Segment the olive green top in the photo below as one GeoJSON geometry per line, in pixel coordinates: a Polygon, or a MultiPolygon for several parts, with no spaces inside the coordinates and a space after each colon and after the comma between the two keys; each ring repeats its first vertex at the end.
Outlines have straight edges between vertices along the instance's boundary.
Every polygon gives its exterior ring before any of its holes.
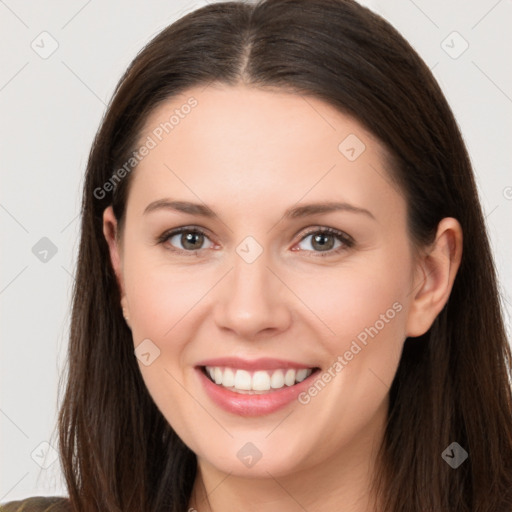
{"type": "Polygon", "coordinates": [[[69,499],[64,497],[50,497],[36,496],[17,501],[13,501],[1,504],[0,505],[0,512],[71,512],[71,509],[69,499]]]}

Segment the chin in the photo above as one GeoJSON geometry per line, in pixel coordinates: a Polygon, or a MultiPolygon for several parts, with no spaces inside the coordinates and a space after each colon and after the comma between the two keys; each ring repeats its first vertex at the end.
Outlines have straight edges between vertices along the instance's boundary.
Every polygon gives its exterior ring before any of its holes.
{"type": "Polygon", "coordinates": [[[197,457],[203,459],[210,465],[214,466],[218,471],[242,478],[266,478],[290,475],[305,467],[304,456],[305,452],[303,443],[299,446],[285,446],[281,443],[274,443],[265,437],[267,433],[252,437],[253,441],[248,441],[249,437],[244,437],[244,441],[240,439],[230,439],[229,443],[223,445],[217,444],[217,451],[207,450],[197,457]]]}

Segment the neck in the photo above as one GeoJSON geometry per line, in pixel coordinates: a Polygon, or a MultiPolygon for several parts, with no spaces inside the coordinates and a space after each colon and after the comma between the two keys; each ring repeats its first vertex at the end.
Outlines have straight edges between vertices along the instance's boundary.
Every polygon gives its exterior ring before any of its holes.
{"type": "Polygon", "coordinates": [[[371,486],[376,465],[377,452],[382,442],[388,406],[387,399],[365,430],[358,432],[352,440],[321,463],[310,467],[305,467],[287,475],[275,477],[268,472],[268,478],[248,478],[221,471],[204,459],[198,458],[198,469],[191,496],[188,512],[237,512],[241,510],[264,512],[292,512],[318,510],[325,512],[374,512],[381,509],[377,498],[370,493],[371,486]]]}

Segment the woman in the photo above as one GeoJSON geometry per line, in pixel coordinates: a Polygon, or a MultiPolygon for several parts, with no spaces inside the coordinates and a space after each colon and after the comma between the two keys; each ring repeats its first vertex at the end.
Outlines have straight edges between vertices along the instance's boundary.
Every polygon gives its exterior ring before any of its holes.
{"type": "Polygon", "coordinates": [[[494,267],[471,165],[453,114],[427,66],[388,23],[351,0],[266,0],[253,5],[231,2],[211,5],[185,16],[159,34],[135,59],[120,82],[93,145],[88,164],[83,199],[82,226],[69,349],[69,379],[59,418],[60,452],[70,498],[5,504],[5,510],[155,511],[216,510],[478,511],[512,511],[512,400],[509,379],[511,356],[500,308],[494,267]]]}

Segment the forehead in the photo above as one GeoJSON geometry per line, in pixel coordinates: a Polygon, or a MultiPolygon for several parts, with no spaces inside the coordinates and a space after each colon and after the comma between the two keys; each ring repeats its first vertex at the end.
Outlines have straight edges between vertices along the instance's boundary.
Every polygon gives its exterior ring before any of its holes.
{"type": "Polygon", "coordinates": [[[200,198],[209,204],[219,203],[219,195],[240,207],[261,206],[263,200],[288,206],[306,196],[312,200],[319,198],[337,200],[366,201],[381,200],[398,192],[386,176],[386,151],[379,141],[358,122],[318,98],[277,90],[265,90],[252,87],[211,85],[191,89],[159,105],[148,118],[139,139],[139,145],[144,144],[151,148],[137,166],[131,190],[145,202],[169,195],[196,201],[200,198]]]}
{"type": "Polygon", "coordinates": [[[333,148],[338,155],[338,145],[345,136],[352,134],[372,144],[374,150],[383,150],[377,141],[354,119],[342,113],[327,103],[317,98],[278,89],[264,89],[242,85],[232,86],[216,84],[193,88],[160,104],[148,117],[140,138],[151,137],[160,145],[178,145],[182,141],[191,142],[191,136],[196,143],[208,149],[212,140],[216,139],[216,146],[229,157],[238,152],[234,143],[243,144],[245,150],[252,151],[245,157],[270,155],[274,160],[277,155],[284,155],[284,150],[294,149],[285,153],[288,159],[296,155],[303,156],[308,152],[328,151],[333,148]]]}

